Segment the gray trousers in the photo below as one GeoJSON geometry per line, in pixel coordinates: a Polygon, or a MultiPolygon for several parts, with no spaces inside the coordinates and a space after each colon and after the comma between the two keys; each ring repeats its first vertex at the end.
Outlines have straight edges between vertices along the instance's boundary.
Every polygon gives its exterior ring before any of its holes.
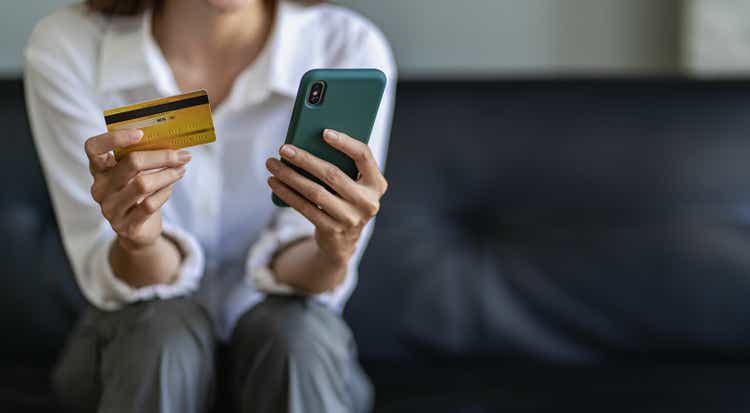
{"type": "Polygon", "coordinates": [[[230,407],[237,412],[360,412],[370,410],[372,402],[372,387],[357,362],[355,344],[349,328],[339,316],[319,303],[300,297],[271,296],[243,315],[236,326],[228,346],[219,346],[214,337],[211,321],[203,308],[190,298],[150,301],[133,304],[114,312],[89,309],[71,335],[53,375],[53,385],[62,403],[72,411],[93,412],[210,412],[217,403],[223,409],[230,407]]]}

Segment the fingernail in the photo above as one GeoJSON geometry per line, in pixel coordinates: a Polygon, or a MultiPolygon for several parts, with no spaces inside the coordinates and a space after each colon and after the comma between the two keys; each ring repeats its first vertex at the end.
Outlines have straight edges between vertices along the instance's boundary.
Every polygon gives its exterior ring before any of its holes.
{"type": "Polygon", "coordinates": [[[130,135],[131,139],[135,141],[140,140],[143,136],[144,134],[142,130],[138,129],[133,129],[130,135]]]}
{"type": "Polygon", "coordinates": [[[266,166],[268,170],[272,172],[276,172],[277,171],[279,166],[277,160],[273,158],[269,158],[266,163],[266,166]]]}
{"type": "Polygon", "coordinates": [[[296,152],[292,147],[288,145],[285,145],[281,147],[280,153],[286,157],[291,158],[295,156],[296,152]]]}
{"type": "Polygon", "coordinates": [[[325,129],[324,132],[324,138],[328,140],[329,141],[337,141],[339,137],[337,132],[333,130],[329,129],[325,129]]]}
{"type": "Polygon", "coordinates": [[[182,150],[178,152],[178,158],[179,162],[184,163],[185,163],[189,162],[192,158],[191,152],[182,150]]]}
{"type": "Polygon", "coordinates": [[[178,171],[179,176],[184,176],[186,170],[184,166],[180,166],[182,167],[177,168],[177,173],[178,171]]]}

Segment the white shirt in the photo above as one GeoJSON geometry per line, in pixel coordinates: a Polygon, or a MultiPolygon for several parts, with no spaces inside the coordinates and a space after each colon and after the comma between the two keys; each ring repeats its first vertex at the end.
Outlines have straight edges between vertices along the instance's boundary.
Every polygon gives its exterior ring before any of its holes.
{"type": "MultiPolygon", "coordinates": [[[[268,278],[270,258],[277,249],[296,239],[314,234],[314,226],[294,210],[277,208],[271,202],[264,162],[269,157],[276,156],[285,136],[299,80],[311,68],[375,67],[387,75],[388,84],[369,143],[380,166],[384,166],[393,106],[396,67],[385,37],[368,21],[349,10],[332,5],[303,6],[281,0],[273,31],[261,55],[238,76],[226,100],[213,111],[217,142],[189,149],[193,158],[163,209],[164,233],[176,241],[185,255],[176,282],[134,289],[114,276],[108,260],[108,250],[116,236],[89,193],[92,182],[83,146],[86,139],[106,131],[102,110],[180,93],[170,68],[152,36],[150,12],[138,17],[107,17],[89,11],[81,4],[65,8],[43,19],[32,32],[25,54],[25,93],[32,129],[66,249],[81,290],[93,306],[112,311],[134,301],[180,296],[194,292],[215,319],[219,335],[226,339],[238,317],[265,297],[255,280],[268,278]]],[[[334,290],[315,297],[339,312],[356,284],[358,263],[372,230],[372,221],[364,230],[345,282],[334,290]]]]}

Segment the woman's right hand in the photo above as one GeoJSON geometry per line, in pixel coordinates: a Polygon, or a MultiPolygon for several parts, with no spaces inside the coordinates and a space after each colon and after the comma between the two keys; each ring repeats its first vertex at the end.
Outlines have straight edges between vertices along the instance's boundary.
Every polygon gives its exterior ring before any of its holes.
{"type": "Polygon", "coordinates": [[[92,137],[85,142],[85,150],[89,160],[90,171],[95,179],[90,191],[94,200],[100,205],[102,213],[117,234],[120,245],[127,250],[136,250],[153,245],[162,235],[161,208],[171,195],[173,186],[185,173],[185,166],[192,158],[188,151],[164,150],[134,151],[118,161],[114,159],[113,149],[126,147],[139,141],[143,134],[141,130],[131,129],[110,132],[92,137]]]}

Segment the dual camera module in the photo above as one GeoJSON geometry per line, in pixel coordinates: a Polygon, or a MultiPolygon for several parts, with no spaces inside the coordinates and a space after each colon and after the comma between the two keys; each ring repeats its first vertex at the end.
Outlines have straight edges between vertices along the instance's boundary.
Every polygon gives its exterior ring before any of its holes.
{"type": "Polygon", "coordinates": [[[311,87],[308,97],[308,103],[312,105],[321,105],[325,91],[326,86],[325,82],[321,81],[315,81],[311,87]]]}

